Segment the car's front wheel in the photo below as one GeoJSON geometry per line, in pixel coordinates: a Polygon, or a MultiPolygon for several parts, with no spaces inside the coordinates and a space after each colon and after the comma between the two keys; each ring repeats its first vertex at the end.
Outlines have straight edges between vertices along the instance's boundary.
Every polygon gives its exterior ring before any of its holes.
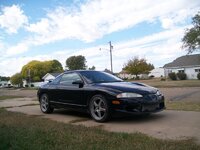
{"type": "Polygon", "coordinates": [[[43,94],[40,98],[40,108],[43,113],[52,113],[54,109],[54,107],[53,109],[50,105],[49,99],[47,94],[43,94]]]}
{"type": "Polygon", "coordinates": [[[109,106],[104,96],[100,95],[96,95],[92,97],[89,104],[89,111],[91,116],[95,121],[100,122],[104,122],[109,120],[110,118],[110,113],[109,106]]]}

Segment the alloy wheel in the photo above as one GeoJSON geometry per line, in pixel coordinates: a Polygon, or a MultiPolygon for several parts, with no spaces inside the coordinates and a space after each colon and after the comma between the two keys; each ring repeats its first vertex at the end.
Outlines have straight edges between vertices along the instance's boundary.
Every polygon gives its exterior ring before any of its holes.
{"type": "Polygon", "coordinates": [[[41,105],[40,103],[41,107],[41,109],[44,113],[45,112],[47,111],[49,106],[48,99],[46,95],[43,95],[41,99],[41,105]]]}
{"type": "Polygon", "coordinates": [[[94,96],[91,101],[90,106],[90,111],[91,115],[95,120],[99,122],[103,122],[107,120],[108,116],[108,107],[106,101],[103,97],[99,96],[94,96]]]}

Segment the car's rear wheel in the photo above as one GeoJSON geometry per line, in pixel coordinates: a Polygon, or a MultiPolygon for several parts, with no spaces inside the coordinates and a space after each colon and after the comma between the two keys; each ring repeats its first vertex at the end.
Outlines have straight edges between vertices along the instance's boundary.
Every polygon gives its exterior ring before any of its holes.
{"type": "Polygon", "coordinates": [[[42,94],[42,96],[40,98],[40,108],[43,113],[52,113],[54,109],[54,107],[53,109],[50,105],[49,99],[47,94],[42,94]]]}
{"type": "Polygon", "coordinates": [[[92,97],[89,104],[89,111],[91,116],[95,121],[100,122],[104,122],[109,120],[110,118],[110,113],[109,106],[104,96],[100,95],[96,95],[92,97]]]}

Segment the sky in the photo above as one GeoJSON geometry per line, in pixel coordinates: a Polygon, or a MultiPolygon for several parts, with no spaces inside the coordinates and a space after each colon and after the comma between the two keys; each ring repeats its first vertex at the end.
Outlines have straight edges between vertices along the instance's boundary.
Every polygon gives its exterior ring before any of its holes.
{"type": "Polygon", "coordinates": [[[96,70],[110,69],[110,64],[109,41],[111,41],[113,46],[112,55],[113,53],[113,72],[120,72],[127,61],[135,57],[145,58],[148,63],[152,63],[156,67],[161,67],[165,64],[170,62],[179,57],[188,53],[181,48],[182,43],[181,40],[184,35],[186,29],[192,27],[192,18],[200,9],[200,1],[198,0],[109,0],[0,0],[0,76],[10,76],[21,71],[22,66],[33,60],[37,60],[41,61],[57,59],[65,67],[66,59],[74,55],[82,55],[86,57],[88,67],[96,66],[96,70]]]}

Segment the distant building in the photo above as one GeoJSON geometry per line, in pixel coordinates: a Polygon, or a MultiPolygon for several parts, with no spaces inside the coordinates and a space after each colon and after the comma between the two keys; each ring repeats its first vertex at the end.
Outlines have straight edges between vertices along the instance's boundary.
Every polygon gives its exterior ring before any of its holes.
{"type": "MultiPolygon", "coordinates": [[[[126,79],[124,80],[129,79],[136,79],[136,75],[133,75],[126,72],[128,71],[123,70],[119,73],[118,74],[117,76],[122,79],[126,79]]],[[[138,77],[140,79],[148,79],[148,74],[139,74],[138,77]]]]}
{"type": "Polygon", "coordinates": [[[151,70],[149,74],[149,77],[152,77],[150,76],[157,78],[166,76],[165,75],[165,73],[164,68],[154,68],[156,69],[151,70]]]}
{"type": "Polygon", "coordinates": [[[45,82],[49,82],[49,81],[54,79],[59,75],[62,73],[48,73],[42,78],[44,81],[45,82]]]}
{"type": "Polygon", "coordinates": [[[0,81],[0,88],[11,87],[13,86],[10,81],[11,80],[7,81],[0,81]]]}
{"type": "Polygon", "coordinates": [[[7,87],[8,85],[8,81],[0,81],[0,87],[7,87]]]}
{"type": "Polygon", "coordinates": [[[118,75],[119,78],[124,79],[131,79],[136,77],[137,76],[133,75],[130,74],[126,72],[128,71],[122,70],[118,75]]]}
{"type": "Polygon", "coordinates": [[[165,76],[169,76],[167,75],[172,72],[176,73],[181,72],[185,73],[187,75],[187,79],[197,79],[197,75],[200,71],[200,54],[196,54],[194,55],[188,55],[182,56],[176,59],[170,63],[164,65],[163,67],[165,70],[165,76]]]}

